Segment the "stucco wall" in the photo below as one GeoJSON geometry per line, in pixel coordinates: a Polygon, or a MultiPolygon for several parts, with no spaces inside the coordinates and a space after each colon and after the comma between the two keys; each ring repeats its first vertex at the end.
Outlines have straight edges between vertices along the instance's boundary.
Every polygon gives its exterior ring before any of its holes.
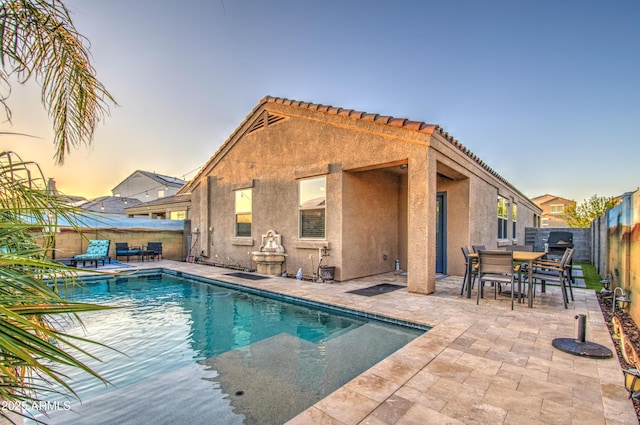
{"type": "MultiPolygon", "coordinates": [[[[395,143],[386,137],[356,134],[341,128],[328,127],[317,122],[299,121],[290,119],[264,130],[244,136],[216,167],[209,184],[210,193],[208,217],[203,193],[207,190],[203,181],[192,195],[193,226],[204,232],[208,227],[200,224],[208,220],[213,228],[212,243],[208,248],[208,261],[236,262],[255,269],[255,264],[250,264],[250,252],[258,250],[262,234],[272,229],[282,235],[282,242],[287,254],[286,271],[294,274],[301,267],[305,275],[310,275],[318,262],[318,249],[327,245],[331,250],[324,262],[337,267],[336,276],[338,280],[393,270],[394,261],[401,257],[398,239],[398,229],[406,228],[406,219],[399,219],[400,212],[406,212],[407,207],[399,207],[400,197],[406,194],[406,178],[385,170],[357,170],[361,166],[401,160],[420,152],[414,145],[395,143]],[[298,179],[323,175],[327,178],[327,235],[326,240],[306,240],[298,238],[298,179]],[[251,238],[234,238],[234,191],[243,187],[251,187],[253,192],[253,218],[251,238]],[[344,142],[355,137],[353,144],[344,142]]],[[[200,248],[207,251],[205,236],[200,235],[200,248]]]]}
{"type": "Polygon", "coordinates": [[[399,250],[399,244],[402,239],[406,245],[406,237],[400,238],[398,232],[400,177],[396,174],[378,170],[356,173],[343,173],[343,199],[348,200],[344,202],[342,211],[343,221],[343,257],[341,278],[345,279],[382,273],[393,270],[395,260],[400,259],[399,250]]]}
{"type": "Polygon", "coordinates": [[[469,179],[451,181],[440,177],[438,184],[438,192],[446,192],[447,212],[447,221],[448,237],[446,238],[447,250],[447,262],[446,273],[450,275],[464,275],[465,270],[464,263],[464,258],[461,249],[462,246],[470,246],[469,241],[470,214],[468,201],[469,197],[469,179]]]}
{"type": "Polygon", "coordinates": [[[435,289],[435,196],[438,191],[447,191],[447,273],[463,275],[464,269],[460,246],[483,243],[490,247],[497,247],[497,194],[501,193],[520,205],[518,225],[523,236],[525,222],[533,219],[535,206],[462,151],[440,135],[430,135],[386,125],[277,104],[268,104],[254,110],[204,168],[188,186],[192,193],[192,227],[200,229],[193,252],[204,251],[207,261],[239,264],[253,268],[249,254],[259,248],[262,235],[272,229],[282,235],[282,243],[288,256],[285,264],[286,272],[293,274],[301,267],[305,275],[311,275],[317,265],[319,248],[326,246],[331,249],[325,263],[336,267],[336,281],[393,270],[394,260],[399,259],[404,270],[408,270],[410,291],[429,293],[435,289]],[[326,240],[311,240],[298,238],[298,179],[326,175],[326,240]],[[234,238],[234,190],[251,187],[253,200],[252,236],[247,238],[234,238]],[[252,118],[263,117],[267,111],[285,119],[252,132],[252,118]]]}
{"type": "Polygon", "coordinates": [[[127,178],[112,190],[113,196],[127,197],[139,199],[143,202],[147,202],[158,199],[158,191],[164,192],[163,197],[174,196],[178,191],[180,187],[166,186],[144,174],[139,172],[135,172],[127,178]]]}

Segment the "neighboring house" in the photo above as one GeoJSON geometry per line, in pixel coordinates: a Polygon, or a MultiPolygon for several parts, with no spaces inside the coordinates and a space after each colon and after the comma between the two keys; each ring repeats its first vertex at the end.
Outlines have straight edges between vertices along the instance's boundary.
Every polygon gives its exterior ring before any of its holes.
{"type": "Polygon", "coordinates": [[[565,228],[569,226],[563,217],[565,210],[569,207],[576,207],[576,201],[571,200],[548,194],[532,198],[530,200],[542,209],[541,222],[540,227],[557,228],[565,228]]]}
{"type": "Polygon", "coordinates": [[[152,201],[157,199],[175,195],[181,187],[185,184],[184,180],[150,172],[137,170],[112,189],[112,195],[116,197],[131,198],[135,198],[143,202],[152,201]]]}
{"type": "Polygon", "coordinates": [[[142,204],[140,200],[133,198],[129,198],[110,196],[104,196],[86,202],[80,205],[81,209],[107,214],[117,214],[124,215],[125,213],[125,209],[129,206],[142,204]]]}
{"type": "Polygon", "coordinates": [[[437,125],[329,106],[265,96],[194,178],[181,189],[180,193],[191,194],[192,251],[213,262],[225,257],[246,264],[254,251],[258,251],[264,235],[271,229],[281,235],[281,245],[287,255],[285,265],[288,275],[294,275],[300,267],[309,276],[318,263],[318,256],[326,249],[329,254],[322,263],[335,266],[335,280],[341,281],[393,271],[396,259],[407,273],[408,291],[427,294],[436,291],[436,273],[464,275],[464,261],[460,247],[478,244],[495,249],[511,244],[524,244],[525,228],[538,222],[541,209],[468,149],[437,125]]]}
{"type": "Polygon", "coordinates": [[[181,194],[158,199],[153,201],[143,203],[130,207],[125,210],[128,217],[135,217],[144,216],[152,218],[159,218],[177,220],[185,220],[189,219],[190,201],[191,198],[189,194],[181,194]]]}

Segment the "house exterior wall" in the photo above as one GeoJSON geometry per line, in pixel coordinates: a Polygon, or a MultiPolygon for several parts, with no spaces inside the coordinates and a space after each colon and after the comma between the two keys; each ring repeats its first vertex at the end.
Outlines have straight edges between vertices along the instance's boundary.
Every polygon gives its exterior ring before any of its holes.
{"type": "Polygon", "coordinates": [[[342,213],[343,220],[342,239],[343,260],[341,267],[341,279],[346,279],[382,273],[393,270],[396,258],[406,266],[406,255],[403,262],[400,258],[400,245],[401,239],[406,246],[406,238],[401,238],[398,230],[400,186],[401,180],[399,175],[379,170],[357,173],[343,173],[342,199],[344,199],[342,213]]]}
{"type": "Polygon", "coordinates": [[[114,188],[112,191],[113,196],[136,198],[143,202],[152,201],[161,198],[176,195],[180,188],[171,186],[166,186],[144,174],[139,172],[135,172],[114,188]],[[161,190],[163,196],[158,196],[161,190]]]}
{"type": "Polygon", "coordinates": [[[464,258],[461,249],[462,246],[470,246],[469,236],[470,220],[470,216],[468,204],[469,195],[470,179],[457,180],[453,181],[440,177],[438,185],[438,191],[447,193],[447,226],[448,230],[447,247],[447,268],[446,273],[452,275],[464,275],[465,271],[464,262],[464,258]]]}
{"type": "Polygon", "coordinates": [[[350,131],[338,128],[329,131],[322,123],[288,120],[274,127],[244,136],[217,166],[209,181],[211,197],[206,201],[202,195],[207,191],[202,182],[192,195],[192,223],[202,231],[209,227],[202,224],[209,220],[213,229],[213,237],[206,255],[213,261],[238,262],[249,267],[250,253],[259,249],[261,236],[271,229],[282,235],[282,243],[287,252],[286,271],[293,274],[301,267],[305,275],[310,275],[318,262],[319,249],[326,245],[330,250],[326,262],[337,267],[336,278],[340,280],[392,270],[396,259],[400,259],[398,236],[400,209],[398,205],[402,190],[401,176],[383,170],[357,171],[357,168],[392,160],[401,160],[411,153],[412,147],[398,144],[394,147],[383,137],[365,137],[356,145],[344,142],[353,136],[350,131]],[[298,237],[298,183],[299,179],[326,175],[327,193],[326,206],[326,240],[307,240],[298,237]],[[234,190],[252,187],[252,238],[237,238],[234,234],[235,203],[234,190]],[[321,152],[316,151],[318,144],[324,146],[321,152]],[[355,171],[342,171],[350,165],[355,171]]]}
{"type": "Polygon", "coordinates": [[[576,206],[576,202],[572,200],[550,195],[546,195],[541,197],[535,198],[532,200],[542,209],[541,220],[541,227],[556,228],[560,228],[569,227],[566,221],[562,216],[567,207],[576,206]]]}
{"type": "Polygon", "coordinates": [[[181,220],[188,220],[191,206],[190,202],[176,202],[174,203],[170,203],[158,205],[147,205],[143,204],[139,206],[126,208],[125,211],[128,217],[138,217],[143,216],[151,218],[159,218],[181,220]]]}
{"type": "Polygon", "coordinates": [[[302,267],[304,275],[310,276],[318,265],[320,248],[329,247],[329,256],[322,262],[336,267],[336,281],[345,280],[394,270],[395,260],[400,260],[402,269],[408,271],[408,285],[411,292],[430,293],[435,290],[435,225],[436,191],[447,191],[447,273],[464,274],[464,265],[460,245],[482,243],[494,247],[514,241],[497,241],[497,194],[508,196],[520,205],[518,222],[524,238],[524,222],[540,211],[527,198],[512,189],[479,161],[457,147],[443,135],[422,133],[379,123],[280,104],[264,103],[255,109],[186,188],[192,195],[192,229],[199,228],[195,252],[204,251],[206,261],[252,267],[251,252],[259,249],[262,235],[271,229],[280,234],[287,256],[284,268],[291,275],[302,267]],[[326,239],[301,239],[298,234],[298,181],[316,176],[326,176],[326,239]],[[235,190],[252,188],[252,237],[235,237],[235,190]],[[252,132],[253,121],[268,116],[285,118],[252,132]]]}

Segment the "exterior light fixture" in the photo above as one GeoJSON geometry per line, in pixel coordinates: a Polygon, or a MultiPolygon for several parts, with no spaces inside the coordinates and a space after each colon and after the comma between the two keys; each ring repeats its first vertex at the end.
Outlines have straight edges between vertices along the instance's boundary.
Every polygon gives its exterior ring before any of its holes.
{"type": "Polygon", "coordinates": [[[628,307],[631,302],[631,300],[627,297],[621,296],[623,297],[617,297],[616,300],[617,303],[619,308],[624,310],[624,309],[628,308],[628,307]]]}
{"type": "Polygon", "coordinates": [[[620,287],[616,287],[613,292],[614,297],[613,298],[612,312],[615,312],[616,304],[618,304],[618,307],[623,310],[628,307],[631,302],[631,299],[626,296],[624,289],[620,287]],[[620,295],[616,296],[617,292],[620,291],[620,295]]]}
{"type": "Polygon", "coordinates": [[[640,377],[639,373],[637,369],[625,369],[623,371],[625,379],[625,387],[629,393],[629,398],[636,398],[640,397],[640,377]]]}

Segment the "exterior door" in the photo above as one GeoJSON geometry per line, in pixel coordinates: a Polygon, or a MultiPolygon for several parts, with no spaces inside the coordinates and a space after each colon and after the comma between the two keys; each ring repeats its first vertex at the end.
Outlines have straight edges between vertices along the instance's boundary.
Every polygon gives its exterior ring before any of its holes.
{"type": "Polygon", "coordinates": [[[436,273],[442,274],[446,274],[446,192],[437,192],[436,209],[436,273]]]}

